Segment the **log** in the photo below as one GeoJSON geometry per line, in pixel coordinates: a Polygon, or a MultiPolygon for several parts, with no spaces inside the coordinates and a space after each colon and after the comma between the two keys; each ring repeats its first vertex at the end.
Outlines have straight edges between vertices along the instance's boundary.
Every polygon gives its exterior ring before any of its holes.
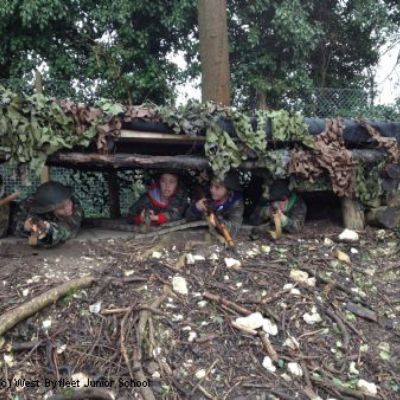
{"type": "Polygon", "coordinates": [[[383,206],[375,208],[369,210],[366,215],[366,222],[370,225],[387,229],[392,229],[400,226],[400,207],[383,206]]]}
{"type": "Polygon", "coordinates": [[[392,163],[386,166],[385,171],[388,177],[392,179],[399,180],[400,180],[400,164],[396,164],[392,163]]]}
{"type": "MultiPolygon", "coordinates": [[[[78,166],[104,167],[119,168],[133,168],[137,167],[141,168],[168,169],[189,169],[202,170],[211,168],[206,158],[199,155],[187,156],[189,155],[163,156],[156,156],[124,153],[114,154],[83,153],[75,152],[59,152],[49,157],[47,161],[48,165],[69,166],[69,167],[78,166]]],[[[370,149],[364,150],[356,149],[351,151],[352,156],[354,160],[369,163],[377,162],[382,160],[388,155],[382,150],[376,150],[370,149]]],[[[246,161],[241,164],[240,168],[245,170],[254,169],[265,169],[265,161],[252,160],[254,161],[246,161]]]]}
{"type": "Polygon", "coordinates": [[[364,212],[360,204],[357,200],[346,198],[342,198],[341,200],[342,214],[344,227],[349,229],[356,230],[363,230],[365,226],[365,221],[364,212]]]}
{"type": "Polygon", "coordinates": [[[206,158],[197,156],[187,156],[183,155],[171,156],[155,156],[123,153],[117,154],[109,154],[87,153],[69,152],[71,153],[58,153],[49,157],[48,162],[51,165],[68,165],[75,166],[88,165],[100,167],[125,168],[132,168],[136,167],[145,168],[170,169],[209,169],[210,167],[206,158]]]}
{"type": "Polygon", "coordinates": [[[0,317],[0,336],[1,336],[17,324],[49,305],[55,302],[60,298],[68,293],[68,292],[90,286],[94,282],[94,277],[84,277],[86,278],[75,279],[51,289],[25,303],[7,312],[0,317]]]}

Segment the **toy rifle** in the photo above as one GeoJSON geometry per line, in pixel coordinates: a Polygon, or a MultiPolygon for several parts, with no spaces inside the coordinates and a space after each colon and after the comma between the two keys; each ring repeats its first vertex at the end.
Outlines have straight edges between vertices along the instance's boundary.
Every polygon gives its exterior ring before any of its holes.
{"type": "Polygon", "coordinates": [[[7,196],[2,199],[0,199],[0,206],[6,205],[7,204],[15,200],[20,194],[18,191],[7,196]]]}
{"type": "Polygon", "coordinates": [[[218,217],[210,203],[206,198],[201,188],[197,188],[198,200],[204,199],[206,208],[205,215],[206,213],[206,218],[210,226],[212,226],[211,222],[212,218],[215,222],[215,230],[222,235],[225,241],[230,248],[233,248],[235,245],[234,241],[228,228],[225,223],[222,222],[218,217]]]}
{"type": "Polygon", "coordinates": [[[282,223],[279,211],[276,207],[272,207],[273,215],[273,220],[275,228],[275,230],[273,231],[269,231],[270,235],[271,235],[272,239],[276,240],[280,238],[282,235],[282,223]]]}
{"type": "Polygon", "coordinates": [[[228,228],[225,223],[221,222],[217,215],[214,211],[208,200],[205,200],[206,209],[206,213],[208,217],[209,220],[213,214],[214,218],[215,224],[215,229],[221,234],[226,242],[230,248],[233,248],[235,245],[234,241],[228,228]]]}
{"type": "Polygon", "coordinates": [[[29,237],[28,240],[29,245],[33,246],[37,246],[38,242],[38,240],[44,238],[47,234],[46,230],[46,226],[43,220],[37,217],[31,217],[31,219],[32,229],[29,237]]]}
{"type": "Polygon", "coordinates": [[[142,225],[141,232],[144,233],[148,233],[151,225],[150,210],[147,208],[145,208],[144,211],[144,224],[142,225]]]}

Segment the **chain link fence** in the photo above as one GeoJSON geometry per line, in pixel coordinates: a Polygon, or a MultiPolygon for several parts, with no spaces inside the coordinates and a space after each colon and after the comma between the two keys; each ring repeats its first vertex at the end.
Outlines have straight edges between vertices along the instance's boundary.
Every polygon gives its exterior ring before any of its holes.
{"type": "MultiPolygon", "coordinates": [[[[317,88],[305,92],[297,98],[284,100],[283,106],[293,111],[301,111],[305,116],[326,117],[336,116],[349,117],[357,117],[361,115],[366,115],[366,111],[373,105],[373,99],[370,93],[363,89],[345,89],[317,88]]],[[[75,195],[82,204],[86,217],[109,217],[109,193],[107,176],[101,172],[91,172],[55,167],[50,167],[49,172],[49,178],[70,185],[74,188],[75,195]]],[[[47,96],[61,98],[71,98],[77,101],[92,102],[96,99],[96,91],[93,82],[72,82],[51,80],[42,82],[44,92],[47,96]]],[[[150,178],[151,172],[147,171],[129,170],[131,171],[118,171],[117,175],[120,188],[119,194],[121,213],[125,214],[130,206],[144,190],[144,184],[150,178]]],[[[0,174],[3,178],[6,193],[17,191],[21,192],[21,198],[32,194],[41,183],[36,171],[28,171],[26,179],[20,179],[12,168],[4,164],[0,164],[0,174]]],[[[29,95],[34,93],[34,81],[15,79],[0,79],[0,84],[14,91],[24,93],[29,95]]]]}
{"type": "Polygon", "coordinates": [[[309,116],[321,117],[321,118],[341,116],[342,117],[357,117],[363,114],[367,114],[369,109],[373,106],[373,97],[370,93],[363,89],[349,89],[327,88],[316,88],[307,92],[299,99],[302,106],[300,110],[304,115],[309,116]]]}

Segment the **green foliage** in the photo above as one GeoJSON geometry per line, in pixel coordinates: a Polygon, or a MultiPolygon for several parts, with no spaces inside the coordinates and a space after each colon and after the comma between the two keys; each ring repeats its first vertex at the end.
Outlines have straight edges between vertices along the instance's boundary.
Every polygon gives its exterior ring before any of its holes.
{"type": "Polygon", "coordinates": [[[358,167],[356,171],[356,197],[365,205],[369,207],[378,207],[380,204],[380,198],[383,193],[382,185],[382,181],[380,177],[380,173],[384,166],[384,162],[371,168],[371,166],[366,167],[361,164],[358,167]]]}
{"type": "Polygon", "coordinates": [[[251,149],[257,153],[265,152],[267,146],[266,133],[267,115],[264,113],[258,111],[257,118],[257,129],[254,131],[251,125],[251,117],[248,115],[239,112],[235,110],[232,114],[232,118],[235,128],[235,132],[239,139],[247,145],[251,149]]]}
{"type": "Polygon", "coordinates": [[[168,107],[161,107],[157,109],[163,122],[167,123],[176,133],[184,132],[190,135],[197,135],[206,132],[205,153],[215,174],[221,177],[231,168],[236,168],[243,160],[257,158],[274,177],[286,177],[286,165],[289,159],[287,150],[269,152],[267,146],[267,126],[271,123],[271,141],[297,141],[308,147],[313,147],[314,138],[310,135],[302,116],[298,114],[291,114],[283,110],[276,111],[260,110],[256,111],[256,130],[252,127],[250,114],[218,106],[213,103],[202,104],[197,102],[189,102],[186,106],[182,106],[175,110],[168,107]],[[233,131],[230,136],[222,127],[228,119],[233,123],[233,131]]]}
{"type": "Polygon", "coordinates": [[[299,113],[291,114],[284,110],[278,110],[276,111],[267,111],[266,113],[267,117],[271,120],[272,126],[273,139],[281,141],[295,141],[303,143],[306,147],[313,147],[314,140],[312,136],[308,133],[308,127],[304,122],[303,118],[299,113]]]}
{"type": "MultiPolygon", "coordinates": [[[[99,1],[79,0],[3,0],[0,4],[0,79],[23,78],[33,80],[32,70],[40,67],[44,72],[45,92],[57,97],[109,98],[139,104],[146,101],[170,105],[174,98],[174,86],[189,76],[197,76],[199,72],[197,30],[197,0],[156,0],[149,2],[134,0],[99,1]],[[183,50],[189,64],[186,71],[180,71],[170,55],[183,50]]],[[[351,0],[345,2],[312,0],[257,0],[253,1],[227,0],[229,19],[229,32],[232,88],[235,105],[254,107],[264,99],[269,106],[276,109],[293,105],[288,99],[294,99],[313,86],[353,87],[358,84],[372,90],[373,83],[369,70],[377,63],[379,47],[388,36],[397,34],[400,12],[398,0],[386,0],[382,2],[351,0]]]]}
{"type": "Polygon", "coordinates": [[[283,95],[311,85],[311,80],[306,65],[315,46],[321,30],[319,26],[310,19],[310,2],[303,2],[286,0],[280,1],[260,0],[256,2],[246,2],[239,0],[228,1],[231,17],[229,26],[231,46],[232,46],[231,63],[234,90],[236,95],[235,101],[241,105],[243,98],[248,98],[250,102],[244,102],[254,107],[254,99],[262,94],[266,94],[266,103],[272,107],[278,106],[278,101],[283,95]]]}
{"type": "Polygon", "coordinates": [[[205,147],[205,152],[215,174],[221,178],[232,168],[237,168],[242,161],[242,156],[239,148],[227,132],[222,129],[215,124],[207,130],[206,142],[205,147]]]}
{"type": "MultiPolygon", "coordinates": [[[[378,63],[379,49],[394,28],[398,29],[391,17],[393,11],[382,2],[351,0],[345,2],[313,0],[297,1],[256,0],[251,2],[240,0],[228,0],[228,8],[230,12],[229,30],[231,46],[231,71],[233,79],[232,83],[236,104],[259,108],[265,103],[273,109],[286,108],[292,105],[291,99],[296,99],[312,87],[365,87],[367,91],[374,89],[374,83],[371,77],[371,68],[378,63]]],[[[393,8],[398,7],[393,0],[387,0],[393,8]]]]}
{"type": "Polygon", "coordinates": [[[149,100],[161,103],[172,100],[174,85],[180,80],[180,74],[174,62],[167,55],[182,48],[192,31],[196,16],[195,0],[157,0],[150,2],[135,0],[98,1],[94,3],[88,0],[5,0],[0,3],[0,78],[25,77],[32,80],[32,70],[46,63],[44,74],[45,88],[58,97],[67,97],[77,93],[97,97],[128,100],[136,104],[149,100]],[[54,87],[46,86],[46,80],[65,80],[67,84],[54,87]],[[83,85],[79,89],[73,84],[77,81],[83,85]]]}
{"type": "Polygon", "coordinates": [[[357,115],[373,120],[378,120],[389,121],[393,122],[400,121],[400,98],[398,98],[396,102],[392,105],[378,105],[370,107],[365,108],[359,111],[357,115]]]}

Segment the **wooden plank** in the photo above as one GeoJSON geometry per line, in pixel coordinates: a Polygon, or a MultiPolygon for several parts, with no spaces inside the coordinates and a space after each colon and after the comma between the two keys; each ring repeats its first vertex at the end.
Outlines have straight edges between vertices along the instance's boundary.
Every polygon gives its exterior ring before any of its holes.
{"type": "Polygon", "coordinates": [[[197,136],[181,135],[170,133],[148,132],[139,131],[135,130],[126,130],[122,129],[120,136],[115,139],[117,141],[130,141],[134,142],[159,143],[190,143],[188,144],[197,143],[205,143],[205,137],[201,136],[197,136]]]}
{"type": "Polygon", "coordinates": [[[49,167],[45,166],[44,166],[41,171],[41,177],[40,179],[41,183],[45,183],[49,181],[50,179],[50,174],[49,167]]]}

